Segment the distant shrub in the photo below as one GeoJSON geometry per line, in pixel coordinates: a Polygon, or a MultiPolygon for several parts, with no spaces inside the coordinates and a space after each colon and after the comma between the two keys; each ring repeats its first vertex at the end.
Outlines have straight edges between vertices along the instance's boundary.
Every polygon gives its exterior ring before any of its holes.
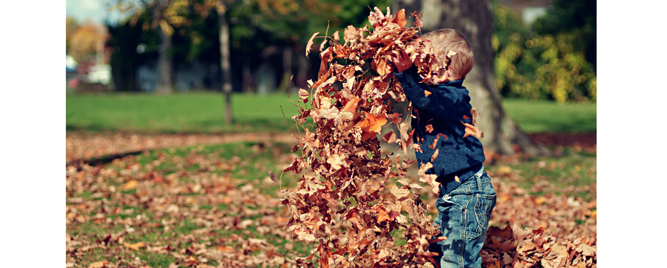
{"type": "Polygon", "coordinates": [[[594,66],[586,60],[585,52],[573,45],[578,37],[575,33],[564,32],[553,34],[537,34],[524,24],[516,13],[501,5],[495,4],[494,9],[494,22],[495,32],[492,38],[492,45],[496,52],[494,61],[495,67],[496,84],[502,95],[506,97],[533,99],[547,99],[562,102],[572,101],[583,102],[596,101],[596,78],[594,66]]]}

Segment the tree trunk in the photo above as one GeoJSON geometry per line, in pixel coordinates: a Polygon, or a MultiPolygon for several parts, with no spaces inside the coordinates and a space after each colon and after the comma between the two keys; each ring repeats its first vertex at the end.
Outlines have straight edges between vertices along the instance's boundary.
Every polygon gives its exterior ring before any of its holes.
{"type": "Polygon", "coordinates": [[[231,96],[232,90],[231,79],[231,75],[229,53],[229,33],[228,24],[225,15],[225,8],[218,8],[218,12],[220,23],[220,41],[221,63],[222,77],[223,81],[222,86],[222,90],[225,96],[225,106],[226,104],[225,113],[225,121],[228,125],[232,123],[231,96]]]}
{"type": "Polygon", "coordinates": [[[477,120],[477,126],[484,132],[484,136],[481,140],[486,150],[494,151],[500,154],[510,155],[515,153],[513,144],[517,145],[525,154],[542,155],[549,154],[547,149],[535,143],[511,120],[502,107],[502,99],[495,85],[493,66],[494,52],[491,43],[493,28],[492,8],[490,0],[421,0],[421,6],[423,11],[424,33],[443,28],[452,28],[463,34],[473,48],[475,65],[464,81],[464,85],[470,92],[472,106],[477,108],[478,115],[477,120]]]}
{"type": "Polygon", "coordinates": [[[297,53],[298,63],[298,69],[297,74],[294,80],[294,84],[298,87],[303,88],[307,88],[308,72],[310,68],[310,65],[307,57],[301,53],[297,53]]]}
{"type": "Polygon", "coordinates": [[[284,46],[283,49],[283,75],[281,80],[280,89],[287,93],[290,89],[290,78],[292,78],[292,73],[291,69],[292,63],[292,47],[290,46],[284,46]]]}
{"type": "Polygon", "coordinates": [[[159,25],[157,29],[158,34],[161,40],[161,44],[159,49],[158,62],[158,79],[156,89],[156,93],[166,94],[170,94],[172,91],[172,59],[169,53],[172,45],[172,41],[170,36],[165,33],[159,25]]]}
{"type": "Polygon", "coordinates": [[[242,86],[242,90],[244,93],[248,93],[252,92],[251,84],[252,76],[252,75],[248,61],[244,61],[243,63],[242,70],[242,80],[243,78],[242,86]]]}

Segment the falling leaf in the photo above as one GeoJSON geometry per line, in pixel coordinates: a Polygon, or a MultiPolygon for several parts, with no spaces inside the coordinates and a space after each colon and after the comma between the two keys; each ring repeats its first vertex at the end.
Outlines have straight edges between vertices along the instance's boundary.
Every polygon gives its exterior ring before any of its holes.
{"type": "Polygon", "coordinates": [[[273,171],[274,170],[269,170],[269,175],[270,179],[274,182],[276,182],[275,175],[273,171]]]}
{"type": "Polygon", "coordinates": [[[432,93],[430,91],[426,90],[424,90],[424,93],[426,97],[430,96],[432,93]]]}
{"type": "Polygon", "coordinates": [[[409,196],[410,195],[410,191],[408,189],[398,188],[395,184],[390,188],[390,192],[395,196],[398,201],[403,200],[409,196]]]}
{"type": "Polygon", "coordinates": [[[322,109],[319,115],[320,118],[331,119],[333,119],[337,117],[339,113],[339,111],[337,107],[331,107],[327,109],[322,109]]]}
{"type": "Polygon", "coordinates": [[[353,99],[349,100],[340,112],[343,113],[343,112],[356,113],[356,110],[358,106],[358,104],[360,100],[358,97],[354,96],[353,99]]]}
{"type": "Polygon", "coordinates": [[[426,132],[431,133],[432,133],[434,129],[433,128],[432,124],[429,124],[425,126],[425,128],[426,132]]]}
{"type": "Polygon", "coordinates": [[[433,142],[428,146],[430,147],[428,148],[435,149],[438,143],[438,141],[440,137],[441,136],[436,136],[436,137],[433,142]]]}
{"type": "Polygon", "coordinates": [[[336,154],[338,155],[333,155],[333,156],[327,159],[327,163],[331,164],[333,169],[339,169],[343,167],[349,167],[349,165],[346,161],[345,162],[346,158],[344,155],[336,154]]]}
{"type": "Polygon", "coordinates": [[[477,120],[476,122],[477,116],[477,112],[476,108],[472,108],[470,111],[472,116],[472,123],[473,125],[477,124],[477,120]]]}
{"type": "Polygon", "coordinates": [[[439,147],[437,150],[436,148],[433,154],[430,159],[431,162],[434,162],[436,159],[439,153],[439,147]]]}
{"type": "Polygon", "coordinates": [[[388,143],[394,143],[396,140],[396,134],[392,131],[391,131],[387,133],[383,136],[383,141],[387,142],[388,143]]]}
{"type": "Polygon", "coordinates": [[[401,124],[402,118],[400,113],[393,113],[388,115],[387,114],[387,119],[393,123],[397,125],[401,124]]]}
{"type": "Polygon", "coordinates": [[[371,113],[365,112],[364,111],[365,118],[356,125],[356,127],[359,127],[364,131],[375,133],[377,133],[381,131],[382,127],[387,121],[386,116],[382,115],[377,116],[371,113]]]}
{"type": "Polygon", "coordinates": [[[308,91],[304,89],[299,89],[298,94],[301,99],[307,99],[309,96],[310,95],[308,91]]]}
{"type": "Polygon", "coordinates": [[[306,53],[305,53],[307,57],[311,50],[311,46],[312,48],[314,38],[320,33],[318,32],[317,32],[313,34],[307,43],[306,48],[306,53]]]}
{"type": "Polygon", "coordinates": [[[394,16],[394,20],[392,22],[396,23],[402,28],[404,27],[407,22],[407,21],[405,18],[405,11],[404,9],[400,9],[394,16]]]}
{"type": "Polygon", "coordinates": [[[401,146],[404,151],[404,152],[407,156],[407,150],[409,137],[408,136],[407,131],[409,128],[409,124],[406,122],[404,122],[398,125],[398,127],[401,141],[401,146]]]}
{"type": "Polygon", "coordinates": [[[464,138],[470,136],[472,136],[478,139],[480,139],[484,136],[482,131],[478,128],[472,125],[467,123],[461,122],[465,127],[465,133],[463,137],[464,138]]]}
{"type": "Polygon", "coordinates": [[[357,34],[357,29],[353,27],[355,26],[349,25],[344,31],[344,40],[346,43],[351,41],[356,40],[357,34]]]}

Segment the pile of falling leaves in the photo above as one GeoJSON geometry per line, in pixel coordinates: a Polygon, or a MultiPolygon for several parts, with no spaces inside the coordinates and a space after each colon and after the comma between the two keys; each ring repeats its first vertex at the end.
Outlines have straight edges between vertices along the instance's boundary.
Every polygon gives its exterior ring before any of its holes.
{"type": "MultiPolygon", "coordinates": [[[[283,171],[301,174],[297,187],[282,190],[283,203],[291,209],[288,230],[300,240],[316,243],[316,247],[308,257],[296,259],[299,266],[312,266],[314,258],[320,267],[432,267],[434,253],[428,251],[428,245],[445,238],[432,239],[439,233],[432,225],[432,217],[426,212],[431,208],[420,199],[421,185],[408,179],[406,171],[412,163],[407,156],[412,134],[408,132],[408,124],[399,113],[393,113],[392,103],[406,102],[406,98],[399,81],[395,78],[390,60],[398,53],[407,53],[425,83],[433,84],[438,75],[444,73],[430,42],[418,38],[422,16],[414,12],[414,27],[405,28],[405,13],[402,9],[394,16],[379,17],[371,15],[365,28],[346,27],[341,44],[338,32],[320,37],[325,39],[320,46],[321,65],[316,82],[309,81],[309,90],[301,89],[299,102],[304,105],[294,117],[297,128],[306,132],[292,151],[302,153],[283,171]],[[381,154],[380,140],[389,143],[397,143],[404,152],[381,154]],[[399,132],[399,138],[392,130],[377,138],[383,128],[394,124],[399,132]],[[307,126],[307,119],[312,119],[312,124],[307,126]]],[[[560,267],[566,264],[587,267],[595,266],[595,239],[570,243],[544,234],[544,229],[524,231],[505,228],[501,230],[494,228],[490,229],[486,246],[482,252],[486,266],[499,267],[510,265],[517,267],[560,267]]],[[[433,164],[429,163],[421,166],[418,172],[419,182],[427,183],[430,190],[437,194],[438,188],[434,175],[424,174],[433,164]]],[[[306,50],[308,54],[318,33],[309,40],[306,50]]],[[[411,148],[418,149],[414,143],[411,148]]]]}
{"type": "MultiPolygon", "coordinates": [[[[406,98],[399,81],[395,80],[390,61],[395,53],[401,50],[406,52],[426,82],[432,83],[440,70],[433,47],[426,40],[416,38],[421,17],[414,12],[415,27],[405,28],[405,14],[402,9],[394,16],[380,18],[370,15],[369,21],[374,30],[370,30],[368,25],[360,29],[350,26],[345,29],[342,45],[337,31],[331,36],[325,36],[320,48],[321,63],[317,81],[309,84],[310,92],[303,89],[299,90],[300,101],[304,105],[293,118],[306,133],[292,151],[302,150],[300,155],[284,170],[302,174],[297,187],[283,191],[283,203],[289,206],[291,214],[288,230],[301,240],[318,242],[318,247],[307,257],[298,260],[300,265],[313,265],[308,261],[316,257],[320,267],[420,266],[430,261],[435,254],[427,250],[431,238],[438,234],[427,211],[427,206],[413,190],[422,188],[419,184],[399,179],[398,184],[390,183],[391,179],[405,178],[407,170],[411,163],[407,156],[407,147],[410,143],[411,133],[407,133],[408,125],[399,113],[392,113],[391,101],[404,102],[406,98]],[[384,142],[397,143],[403,148],[403,155],[382,155],[377,135],[388,121],[397,126],[400,133],[399,139],[392,130],[382,137],[384,142]],[[398,246],[393,235],[398,229],[406,242],[398,246]],[[304,126],[308,118],[313,119],[314,133],[304,126]]],[[[420,171],[420,177],[437,191],[434,178],[423,173],[428,167],[420,171]]],[[[315,33],[307,43],[307,55],[314,40],[319,33],[315,33]]]]}

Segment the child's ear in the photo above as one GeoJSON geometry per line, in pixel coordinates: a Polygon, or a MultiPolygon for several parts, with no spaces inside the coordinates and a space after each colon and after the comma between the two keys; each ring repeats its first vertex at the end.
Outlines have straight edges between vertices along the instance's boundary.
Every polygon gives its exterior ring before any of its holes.
{"type": "Polygon", "coordinates": [[[462,78],[457,77],[457,75],[452,71],[448,69],[447,72],[447,77],[448,81],[452,81],[459,80],[462,78]]]}
{"type": "Polygon", "coordinates": [[[438,77],[436,82],[439,83],[444,83],[452,80],[450,76],[450,71],[448,70],[446,70],[444,74],[438,77]]]}

